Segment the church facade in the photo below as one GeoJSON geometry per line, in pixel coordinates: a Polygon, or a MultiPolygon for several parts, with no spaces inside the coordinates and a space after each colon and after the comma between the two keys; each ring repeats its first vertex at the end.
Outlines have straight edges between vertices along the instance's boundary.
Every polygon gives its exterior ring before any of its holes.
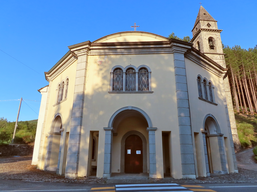
{"type": "Polygon", "coordinates": [[[32,163],[42,170],[50,170],[69,178],[92,176],[109,178],[118,173],[148,174],[150,178],[162,178],[166,176],[170,176],[177,179],[184,178],[206,177],[212,174],[221,174],[234,173],[238,171],[234,152],[233,137],[236,133],[235,123],[228,81],[226,75],[227,69],[225,63],[220,34],[216,21],[201,5],[193,30],[193,39],[190,43],[179,40],[167,38],[153,33],[134,31],[111,34],[92,42],[88,41],[69,46],[69,50],[45,75],[49,85],[40,89],[42,96],[32,163]]]}

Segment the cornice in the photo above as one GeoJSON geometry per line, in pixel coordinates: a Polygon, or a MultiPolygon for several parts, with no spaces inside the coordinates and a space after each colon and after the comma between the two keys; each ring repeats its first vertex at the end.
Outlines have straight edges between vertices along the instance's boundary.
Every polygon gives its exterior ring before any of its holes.
{"type": "Polygon", "coordinates": [[[193,37],[190,42],[192,43],[200,33],[202,31],[217,32],[221,33],[223,31],[219,29],[202,28],[200,28],[193,37]]]}
{"type": "Polygon", "coordinates": [[[227,71],[228,69],[229,68],[225,68],[221,66],[221,65],[217,63],[207,56],[198,50],[196,48],[192,47],[192,51],[196,53],[205,59],[209,62],[211,63],[218,68],[224,71],[227,71]]]}
{"type": "Polygon", "coordinates": [[[50,72],[45,72],[45,77],[47,81],[52,80],[54,79],[66,69],[74,62],[78,59],[72,55],[74,54],[71,54],[70,52],[69,56],[68,56],[63,60],[62,61],[57,63],[59,65],[55,65],[50,72]]]}
{"type": "Polygon", "coordinates": [[[202,56],[192,50],[188,50],[185,55],[185,59],[186,58],[192,61],[196,64],[208,71],[215,75],[219,77],[221,77],[226,73],[227,69],[225,68],[224,68],[215,62],[215,64],[212,62],[210,62],[207,56],[202,57],[202,56]]]}

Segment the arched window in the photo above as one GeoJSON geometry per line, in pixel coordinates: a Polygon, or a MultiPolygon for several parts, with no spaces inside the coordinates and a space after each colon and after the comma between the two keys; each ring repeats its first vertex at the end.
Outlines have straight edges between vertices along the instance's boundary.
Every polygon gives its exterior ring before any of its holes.
{"type": "Polygon", "coordinates": [[[199,75],[197,78],[198,92],[199,97],[202,98],[203,97],[202,94],[202,89],[201,82],[202,84],[201,79],[201,78],[199,75]]]}
{"type": "Polygon", "coordinates": [[[209,37],[208,40],[209,45],[210,49],[214,49],[215,45],[214,44],[214,38],[213,37],[209,37]]]}
{"type": "Polygon", "coordinates": [[[210,101],[213,102],[213,95],[212,88],[212,84],[213,83],[209,82],[209,91],[210,101]]]}
{"type": "Polygon", "coordinates": [[[197,47],[199,51],[201,51],[200,47],[200,43],[201,42],[197,41],[197,47]]]}
{"type": "Polygon", "coordinates": [[[138,74],[138,90],[141,91],[149,91],[149,73],[147,69],[145,68],[140,68],[138,74]]]}
{"type": "Polygon", "coordinates": [[[58,104],[60,101],[61,88],[61,84],[59,84],[58,87],[57,101],[58,104]]]}
{"type": "Polygon", "coordinates": [[[65,100],[67,97],[68,91],[69,79],[67,77],[66,81],[66,85],[65,96],[65,100]]]}
{"type": "Polygon", "coordinates": [[[113,91],[123,91],[123,73],[122,69],[118,68],[116,68],[113,73],[113,84],[112,88],[113,86],[113,91]]]}
{"type": "Polygon", "coordinates": [[[136,91],[136,73],[135,69],[131,68],[128,68],[126,71],[126,82],[125,87],[127,88],[124,90],[129,91],[136,91]]]}
{"type": "Polygon", "coordinates": [[[60,97],[59,101],[62,101],[63,99],[64,85],[64,80],[61,84],[60,97]]]}
{"type": "Polygon", "coordinates": [[[207,82],[205,78],[203,81],[204,95],[204,99],[207,100],[208,100],[208,96],[207,87],[207,82]]]}

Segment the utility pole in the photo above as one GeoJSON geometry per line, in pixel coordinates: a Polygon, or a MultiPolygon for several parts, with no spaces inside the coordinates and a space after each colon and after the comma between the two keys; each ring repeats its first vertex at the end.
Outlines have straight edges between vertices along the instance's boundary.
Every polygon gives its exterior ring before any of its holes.
{"type": "Polygon", "coordinates": [[[19,107],[17,116],[15,125],[13,135],[12,142],[11,143],[15,142],[14,141],[15,136],[17,127],[18,126],[18,122],[20,110],[22,101],[22,97],[21,96],[19,107]]]}

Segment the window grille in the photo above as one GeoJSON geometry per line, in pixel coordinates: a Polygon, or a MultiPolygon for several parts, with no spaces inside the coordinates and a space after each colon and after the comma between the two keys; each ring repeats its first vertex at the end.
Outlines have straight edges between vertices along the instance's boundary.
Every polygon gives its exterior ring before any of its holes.
{"type": "Polygon", "coordinates": [[[141,68],[138,73],[138,90],[141,91],[149,91],[149,77],[148,70],[145,68],[141,68]]]}
{"type": "Polygon", "coordinates": [[[210,101],[213,102],[213,98],[212,85],[210,81],[209,84],[209,89],[210,101]]]}
{"type": "Polygon", "coordinates": [[[198,76],[197,80],[198,88],[198,94],[200,98],[204,97],[202,95],[202,90],[201,81],[201,77],[198,76]]]}
{"type": "Polygon", "coordinates": [[[132,68],[128,68],[126,72],[126,91],[136,91],[136,73],[134,69],[132,68]]]}
{"type": "Polygon", "coordinates": [[[122,69],[118,68],[114,70],[113,75],[113,91],[123,91],[123,73],[122,69]]]}
{"type": "Polygon", "coordinates": [[[204,93],[205,99],[208,100],[207,86],[207,83],[205,79],[203,81],[204,93]]]}

